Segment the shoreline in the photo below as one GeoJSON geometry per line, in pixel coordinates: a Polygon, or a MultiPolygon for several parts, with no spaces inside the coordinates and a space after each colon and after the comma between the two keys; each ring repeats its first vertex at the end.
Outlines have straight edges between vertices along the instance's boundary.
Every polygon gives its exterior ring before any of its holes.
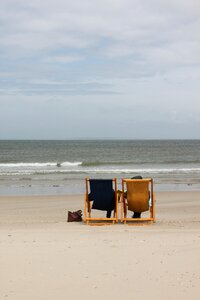
{"type": "MultiPolygon", "coordinates": [[[[0,195],[5,196],[33,196],[52,195],[56,196],[63,195],[70,195],[83,194],[85,191],[85,180],[81,180],[74,183],[68,182],[70,183],[61,184],[57,182],[53,183],[46,183],[45,185],[43,181],[41,185],[37,185],[31,182],[30,184],[10,184],[10,182],[7,186],[4,182],[0,182],[0,195]]],[[[172,192],[195,191],[200,191],[200,182],[171,182],[167,181],[162,183],[158,183],[154,181],[154,192],[165,192],[169,191],[172,192]]],[[[121,180],[118,179],[117,187],[120,189],[121,185],[121,180]]]]}

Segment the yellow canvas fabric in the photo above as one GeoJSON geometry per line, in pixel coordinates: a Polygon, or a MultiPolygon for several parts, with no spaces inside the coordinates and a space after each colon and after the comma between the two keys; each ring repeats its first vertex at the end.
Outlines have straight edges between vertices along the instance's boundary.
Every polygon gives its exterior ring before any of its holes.
{"type": "Polygon", "coordinates": [[[149,209],[149,182],[144,180],[139,180],[141,181],[128,181],[126,182],[127,190],[127,194],[128,210],[130,210],[134,212],[141,212],[148,211],[149,209]]]}

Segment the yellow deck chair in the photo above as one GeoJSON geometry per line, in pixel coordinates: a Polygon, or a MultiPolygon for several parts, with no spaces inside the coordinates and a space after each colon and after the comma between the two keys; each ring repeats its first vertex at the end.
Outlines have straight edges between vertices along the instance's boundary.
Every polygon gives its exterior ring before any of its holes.
{"type": "Polygon", "coordinates": [[[117,185],[116,178],[112,179],[92,179],[86,178],[86,190],[84,202],[84,220],[87,224],[91,223],[92,224],[99,225],[118,222],[118,212],[117,189],[117,185]],[[104,213],[100,214],[105,216],[92,216],[92,210],[97,210],[104,211],[104,213]],[[113,218],[111,215],[113,210],[113,218]],[[93,222],[96,221],[96,223],[93,222]],[[104,223],[101,222],[104,221],[104,223]]]}
{"type": "Polygon", "coordinates": [[[127,221],[136,222],[142,222],[146,221],[151,222],[155,222],[155,203],[153,189],[153,179],[151,178],[148,178],[144,179],[122,179],[122,190],[121,213],[121,220],[125,225],[127,221]],[[128,210],[134,212],[144,212],[149,211],[149,217],[133,218],[128,218],[127,215],[128,210]]]}

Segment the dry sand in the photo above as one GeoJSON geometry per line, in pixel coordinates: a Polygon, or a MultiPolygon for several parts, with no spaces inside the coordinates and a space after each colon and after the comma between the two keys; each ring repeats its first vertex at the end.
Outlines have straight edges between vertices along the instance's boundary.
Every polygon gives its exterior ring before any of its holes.
{"type": "Polygon", "coordinates": [[[0,299],[38,300],[94,299],[171,299],[182,300],[187,299],[200,300],[200,192],[169,192],[167,193],[156,193],[157,222],[149,226],[133,226],[118,224],[107,226],[88,226],[82,223],[67,223],[67,210],[83,209],[83,196],[7,197],[0,197],[0,299]]]}

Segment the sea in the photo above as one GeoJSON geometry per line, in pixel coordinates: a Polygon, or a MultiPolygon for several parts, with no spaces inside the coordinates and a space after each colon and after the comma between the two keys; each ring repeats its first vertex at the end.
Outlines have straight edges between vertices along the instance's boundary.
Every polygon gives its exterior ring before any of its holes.
{"type": "Polygon", "coordinates": [[[118,188],[121,189],[121,178],[130,178],[136,175],[153,178],[154,182],[154,190],[159,191],[187,191],[200,189],[200,140],[0,140],[0,195],[49,195],[82,194],[85,192],[85,178],[117,178],[118,188]]]}

